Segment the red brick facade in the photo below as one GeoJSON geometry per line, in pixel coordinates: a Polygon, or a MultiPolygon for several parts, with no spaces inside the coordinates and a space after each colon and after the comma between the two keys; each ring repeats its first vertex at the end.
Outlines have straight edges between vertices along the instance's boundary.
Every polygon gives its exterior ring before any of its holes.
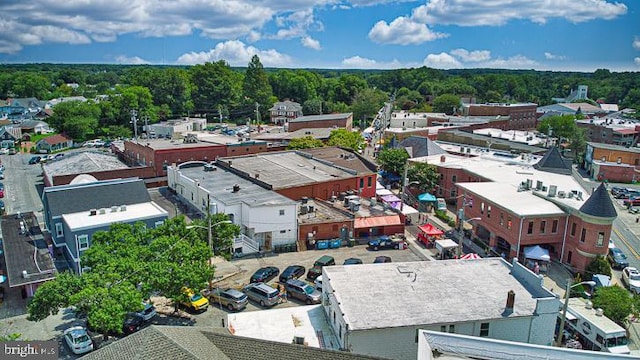
{"type": "MultiPolygon", "coordinates": [[[[288,132],[293,132],[301,129],[312,128],[330,128],[335,127],[340,128],[344,128],[351,131],[353,124],[353,116],[351,115],[345,117],[341,115],[334,119],[331,118],[312,121],[292,121],[288,123],[288,132]]],[[[331,115],[323,115],[327,117],[331,115]]]]}
{"type": "Polygon", "coordinates": [[[274,189],[276,192],[293,200],[299,200],[304,197],[328,200],[333,196],[338,196],[341,192],[345,192],[351,190],[362,190],[359,195],[368,198],[375,197],[376,183],[376,174],[368,174],[370,175],[359,176],[351,178],[341,179],[293,187],[274,189]],[[362,188],[358,187],[362,184],[362,188]]]}
{"type": "MultiPolygon", "coordinates": [[[[465,115],[472,116],[509,116],[508,128],[503,130],[521,130],[534,129],[536,126],[536,121],[537,117],[536,113],[537,109],[537,104],[529,103],[524,104],[469,104],[465,115]]],[[[492,121],[492,126],[494,125],[492,121]]]]}
{"type": "MultiPolygon", "coordinates": [[[[121,178],[126,178],[137,177],[143,179],[155,177],[155,169],[148,167],[136,167],[132,168],[112,170],[91,172],[86,174],[92,175],[98,180],[105,180],[121,178]]],[[[70,184],[69,183],[80,174],[71,174],[69,175],[60,175],[52,177],[52,184],[49,180],[49,176],[44,176],[44,180],[45,186],[53,186],[70,184]]]]}

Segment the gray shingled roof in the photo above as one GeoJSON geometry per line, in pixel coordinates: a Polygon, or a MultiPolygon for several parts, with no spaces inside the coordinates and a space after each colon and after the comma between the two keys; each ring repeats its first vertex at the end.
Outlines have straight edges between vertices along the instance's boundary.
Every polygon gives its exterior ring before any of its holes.
{"type": "Polygon", "coordinates": [[[81,184],[75,184],[56,186],[45,188],[43,195],[48,205],[48,210],[51,217],[57,216],[100,208],[108,208],[112,206],[138,204],[152,201],[143,180],[135,178],[112,180],[81,184]]]}
{"type": "Polygon", "coordinates": [[[546,153],[540,161],[534,165],[534,169],[535,168],[541,171],[563,174],[571,174],[572,169],[570,160],[564,159],[560,153],[557,147],[551,147],[546,153]]]}
{"type": "Polygon", "coordinates": [[[600,185],[581,207],[580,210],[581,212],[592,216],[606,218],[613,218],[617,217],[617,213],[610,197],[603,182],[600,185]]]}
{"type": "Polygon", "coordinates": [[[313,359],[318,360],[371,360],[379,358],[339,351],[326,350],[299,345],[260,340],[220,333],[219,329],[182,326],[164,326],[152,325],[148,327],[82,357],[83,360],[112,359],[159,359],[182,360],[212,359],[219,360],[270,360],[274,359],[287,360],[313,359]]]}
{"type": "Polygon", "coordinates": [[[426,137],[414,136],[410,136],[400,142],[397,146],[399,148],[405,148],[411,158],[415,158],[427,156],[432,155],[447,154],[448,153],[432,141],[426,137]]]}

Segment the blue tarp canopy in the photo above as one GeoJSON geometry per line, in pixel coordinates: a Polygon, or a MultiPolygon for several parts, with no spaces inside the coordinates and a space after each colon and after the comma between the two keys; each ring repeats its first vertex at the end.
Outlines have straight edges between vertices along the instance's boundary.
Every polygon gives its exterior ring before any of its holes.
{"type": "Polygon", "coordinates": [[[422,202],[433,202],[437,201],[435,196],[429,193],[425,193],[418,195],[417,199],[422,202]]]}
{"type": "Polygon", "coordinates": [[[385,180],[393,182],[395,181],[399,181],[402,179],[401,176],[382,170],[381,169],[378,173],[378,175],[385,179],[385,180]]]}

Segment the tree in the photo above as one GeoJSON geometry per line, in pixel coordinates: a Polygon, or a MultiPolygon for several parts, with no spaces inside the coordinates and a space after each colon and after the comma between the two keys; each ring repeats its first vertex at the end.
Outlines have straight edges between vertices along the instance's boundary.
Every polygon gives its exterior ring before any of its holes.
{"type": "MultiPolygon", "coordinates": [[[[163,225],[154,229],[147,229],[142,223],[134,224],[113,224],[108,231],[98,232],[93,235],[90,248],[83,253],[81,258],[82,266],[92,269],[79,275],[68,273],[59,274],[55,279],[40,286],[28,306],[29,320],[38,321],[58,312],[60,308],[72,306],[79,312],[86,314],[88,322],[100,333],[121,332],[124,319],[127,313],[141,310],[141,301],[154,293],[159,293],[176,301],[187,300],[181,290],[183,286],[201,290],[212,277],[215,270],[208,264],[212,253],[207,242],[195,230],[187,227],[184,217],[177,217],[165,221],[163,225]]],[[[212,230],[220,239],[226,239],[225,230],[216,228],[212,230]]]]}
{"type": "Polygon", "coordinates": [[[539,132],[556,137],[569,139],[576,130],[577,126],[575,122],[575,115],[558,115],[556,116],[550,116],[544,119],[538,124],[537,129],[539,132]]]}
{"type": "Polygon", "coordinates": [[[626,326],[626,320],[633,311],[633,304],[631,296],[627,290],[617,285],[612,285],[614,286],[601,287],[596,290],[592,300],[594,308],[602,308],[605,316],[622,326],[626,326]]]}
{"type": "Polygon", "coordinates": [[[212,112],[217,114],[219,107],[232,109],[236,107],[239,103],[242,91],[242,74],[232,70],[228,63],[223,60],[215,62],[208,62],[202,65],[196,65],[191,68],[189,72],[194,88],[192,92],[193,105],[196,112],[203,113],[212,112]]]}
{"type": "Polygon", "coordinates": [[[601,274],[611,277],[611,267],[608,261],[602,256],[598,256],[590,262],[585,268],[585,270],[583,278],[586,280],[590,280],[594,277],[592,275],[601,274]]]}
{"type": "Polygon", "coordinates": [[[36,72],[19,72],[14,75],[11,90],[13,97],[33,97],[41,100],[48,98],[51,82],[48,77],[36,72]]]}
{"type": "Polygon", "coordinates": [[[366,119],[372,119],[382,106],[388,97],[386,93],[376,89],[366,88],[357,92],[352,102],[351,109],[352,110],[354,119],[361,121],[360,125],[362,128],[366,127],[366,119]]]}
{"type": "Polygon", "coordinates": [[[378,155],[378,162],[381,168],[385,171],[398,175],[402,176],[404,172],[404,168],[407,160],[409,156],[405,149],[400,149],[388,148],[382,150],[378,155]]]}
{"type": "Polygon", "coordinates": [[[429,192],[433,190],[438,183],[440,175],[439,175],[437,167],[433,165],[425,163],[413,163],[407,170],[407,178],[409,182],[417,181],[419,184],[418,186],[421,192],[429,192]]]}
{"type": "Polygon", "coordinates": [[[100,106],[90,101],[83,102],[81,101],[69,101],[62,102],[54,106],[52,116],[48,119],[49,125],[61,133],[65,133],[76,141],[83,141],[93,136],[98,128],[100,113],[100,106]]]}
{"type": "Polygon", "coordinates": [[[226,223],[229,219],[228,215],[221,213],[215,213],[213,214],[209,214],[210,220],[207,216],[205,219],[196,219],[191,223],[197,227],[195,229],[202,240],[208,242],[208,229],[209,223],[212,223],[212,242],[214,254],[218,256],[222,256],[230,260],[230,256],[233,248],[233,241],[240,233],[240,228],[237,224],[226,223]]]}
{"type": "Polygon", "coordinates": [[[364,148],[364,139],[360,133],[352,131],[345,129],[337,129],[331,131],[330,136],[327,143],[330,146],[337,146],[351,149],[356,151],[360,150],[364,148]]]}
{"type": "Polygon", "coordinates": [[[251,105],[258,103],[261,107],[259,111],[264,115],[267,114],[268,110],[274,102],[272,89],[267,75],[259,59],[258,55],[253,55],[246,71],[243,83],[243,92],[245,99],[251,102],[251,105]]]}
{"type": "Polygon", "coordinates": [[[318,115],[322,114],[322,100],[318,98],[313,98],[315,99],[310,99],[304,102],[303,106],[303,110],[302,110],[304,115],[318,115]]]}
{"type": "Polygon", "coordinates": [[[324,145],[322,141],[318,139],[316,139],[311,136],[306,136],[304,137],[291,139],[287,147],[287,149],[291,150],[304,149],[321,147],[324,145]]]}
{"type": "Polygon", "coordinates": [[[435,98],[433,102],[433,111],[443,113],[450,115],[457,111],[460,106],[461,102],[460,97],[452,94],[444,94],[435,98]]]}

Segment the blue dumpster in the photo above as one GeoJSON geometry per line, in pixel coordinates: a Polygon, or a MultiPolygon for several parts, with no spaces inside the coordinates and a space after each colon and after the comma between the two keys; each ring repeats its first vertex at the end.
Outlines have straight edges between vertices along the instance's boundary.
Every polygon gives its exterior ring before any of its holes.
{"type": "Polygon", "coordinates": [[[322,241],[317,241],[316,245],[316,249],[321,250],[330,248],[329,247],[329,241],[327,240],[320,240],[322,241]]]}
{"type": "Polygon", "coordinates": [[[329,241],[329,248],[335,249],[333,248],[339,248],[341,245],[342,240],[340,239],[334,239],[329,241]]]}

